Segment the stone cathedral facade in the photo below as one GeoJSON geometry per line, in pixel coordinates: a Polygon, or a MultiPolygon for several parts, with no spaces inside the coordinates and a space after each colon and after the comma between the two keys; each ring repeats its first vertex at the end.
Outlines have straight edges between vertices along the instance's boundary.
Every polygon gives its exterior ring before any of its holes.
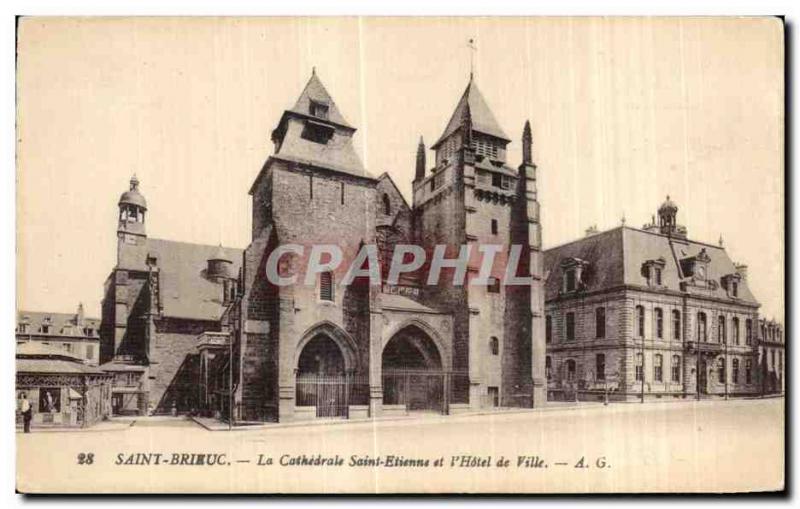
{"type": "MultiPolygon", "coordinates": [[[[431,147],[435,155],[431,165],[421,138],[417,151],[412,203],[407,202],[387,172],[374,177],[363,166],[352,144],[356,129],[345,118],[315,73],[293,106],[284,112],[271,135],[274,147],[248,192],[252,200],[252,240],[245,250],[150,239],[143,226],[147,205],[136,179],[119,200],[117,264],[107,280],[103,308],[101,363],[119,377],[116,409],[154,413],[196,412],[246,422],[298,420],[325,417],[353,418],[425,411],[446,414],[492,406],[533,407],[546,402],[544,296],[540,217],[530,125],[523,127],[521,163],[512,168],[507,159],[508,138],[471,78],[440,138],[431,147]],[[507,260],[512,245],[522,246],[517,275],[532,278],[531,285],[503,286],[494,272],[486,285],[454,284],[451,271],[444,270],[436,285],[426,284],[428,265],[391,283],[385,279],[395,245],[417,245],[429,254],[442,245],[448,258],[456,258],[463,246],[489,245],[501,245],[499,260],[507,260]],[[348,264],[316,275],[313,283],[277,286],[266,277],[266,262],[275,249],[288,244],[305,246],[336,244],[349,262],[364,245],[376,245],[382,270],[380,285],[357,279],[351,284],[341,284],[348,264]]],[[[280,269],[292,272],[302,266],[304,256],[291,254],[280,257],[280,269]]],[[[469,258],[468,279],[479,273],[479,260],[469,258]]]]}

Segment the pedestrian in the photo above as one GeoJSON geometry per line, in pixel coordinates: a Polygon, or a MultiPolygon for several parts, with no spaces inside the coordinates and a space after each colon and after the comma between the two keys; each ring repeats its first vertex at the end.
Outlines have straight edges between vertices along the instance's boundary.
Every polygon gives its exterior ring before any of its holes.
{"type": "Polygon", "coordinates": [[[22,392],[21,396],[20,409],[22,413],[24,426],[24,433],[30,433],[30,425],[32,417],[32,408],[30,402],[28,401],[26,393],[22,392]]]}

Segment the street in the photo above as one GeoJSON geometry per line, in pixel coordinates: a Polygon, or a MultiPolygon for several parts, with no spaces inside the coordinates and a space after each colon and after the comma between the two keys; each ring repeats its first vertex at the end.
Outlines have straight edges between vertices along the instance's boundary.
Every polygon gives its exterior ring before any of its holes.
{"type": "Polygon", "coordinates": [[[425,492],[522,492],[551,493],[576,492],[748,491],[780,489],[783,485],[784,451],[784,399],[696,401],[553,408],[530,412],[473,416],[431,417],[411,420],[210,432],[191,421],[142,421],[122,430],[17,434],[18,487],[21,491],[160,492],[366,492],[370,493],[425,492]]]}

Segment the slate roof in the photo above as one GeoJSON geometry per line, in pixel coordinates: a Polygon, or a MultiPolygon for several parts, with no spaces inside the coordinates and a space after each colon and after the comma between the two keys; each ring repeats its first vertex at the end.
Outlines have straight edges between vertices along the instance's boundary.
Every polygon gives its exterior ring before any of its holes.
{"type": "MultiPolygon", "coordinates": [[[[545,250],[544,259],[546,280],[545,284],[546,300],[558,297],[562,282],[561,261],[570,258],[577,258],[589,263],[583,277],[587,292],[606,290],[624,285],[637,286],[646,286],[647,282],[642,273],[642,264],[650,260],[664,259],[665,263],[662,273],[662,284],[667,290],[680,291],[680,283],[685,277],[681,270],[680,260],[696,256],[703,248],[709,257],[708,276],[719,283],[722,276],[736,273],[735,265],[722,247],[689,240],[673,239],[659,233],[622,226],[545,250]]],[[[744,280],[739,283],[739,296],[735,301],[750,304],[758,304],[744,280]]],[[[721,299],[728,299],[726,291],[720,283],[715,290],[710,291],[709,295],[721,299]]]]}
{"type": "Polygon", "coordinates": [[[16,373],[74,374],[104,374],[99,369],[87,365],[79,358],[59,348],[35,342],[28,342],[17,346],[16,355],[16,373]]]}
{"type": "Polygon", "coordinates": [[[86,337],[98,338],[98,331],[101,320],[97,318],[84,317],[81,326],[78,325],[77,313],[61,313],[30,311],[22,310],[17,312],[17,324],[23,323],[28,325],[28,331],[23,334],[40,335],[45,334],[40,332],[42,325],[50,325],[50,332],[44,335],[86,337]],[[94,331],[92,336],[85,336],[83,329],[84,327],[92,328],[94,331]]]}
{"type": "Polygon", "coordinates": [[[481,133],[493,136],[509,142],[511,140],[499,125],[495,117],[478,88],[474,81],[470,80],[451,117],[443,133],[438,140],[432,147],[433,150],[445,139],[461,127],[464,110],[468,103],[472,121],[472,130],[481,133]]]}
{"type": "Polygon", "coordinates": [[[341,126],[354,129],[345,119],[341,113],[330,95],[314,71],[301,94],[294,105],[289,111],[306,116],[310,115],[310,104],[312,100],[328,106],[328,120],[341,126]]]}
{"type": "MultiPolygon", "coordinates": [[[[222,286],[205,278],[208,259],[219,256],[219,246],[198,244],[148,238],[147,242],[148,256],[156,256],[159,272],[160,296],[164,316],[169,317],[203,320],[219,320],[225,309],[222,303],[222,286]]],[[[222,252],[232,263],[231,274],[237,274],[241,263],[243,250],[235,248],[223,247],[222,252]]]]}
{"type": "Polygon", "coordinates": [[[285,111],[275,132],[280,133],[281,141],[274,157],[292,162],[330,169],[350,175],[372,177],[366,173],[365,169],[352,144],[352,136],[355,130],[344,118],[332,98],[314,72],[293,108],[285,111]],[[318,143],[302,137],[306,124],[313,124],[333,130],[332,136],[327,143],[318,143]],[[327,118],[319,118],[311,115],[310,106],[312,101],[324,104],[328,107],[327,118]],[[289,117],[299,117],[303,120],[290,122],[289,117]]]}

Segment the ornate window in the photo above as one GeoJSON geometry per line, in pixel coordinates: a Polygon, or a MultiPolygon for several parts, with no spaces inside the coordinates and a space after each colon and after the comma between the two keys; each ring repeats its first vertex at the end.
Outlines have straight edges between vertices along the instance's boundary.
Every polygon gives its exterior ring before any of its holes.
{"type": "Polygon", "coordinates": [[[678,355],[672,355],[671,372],[671,376],[672,382],[679,383],[681,378],[681,357],[678,355]]]}
{"type": "Polygon", "coordinates": [[[740,345],[740,322],[738,317],[732,317],[732,343],[736,345],[740,345]]]}
{"type": "Polygon", "coordinates": [[[596,373],[596,380],[605,380],[605,354],[601,353],[596,354],[595,362],[596,366],[595,365],[596,373]]]}
{"type": "Polygon", "coordinates": [[[570,359],[566,361],[567,371],[567,380],[572,382],[575,378],[576,372],[576,364],[574,360],[570,359]]]}
{"type": "Polygon", "coordinates": [[[605,311],[605,307],[599,307],[595,309],[595,318],[596,338],[605,338],[605,328],[606,324],[605,311]]]}
{"type": "Polygon", "coordinates": [[[642,353],[636,353],[635,376],[635,381],[643,381],[643,357],[642,353]]]}
{"type": "Polygon", "coordinates": [[[701,341],[703,342],[707,341],[707,321],[706,316],[704,312],[698,312],[697,317],[697,341],[701,341]]]}
{"type": "Polygon", "coordinates": [[[678,310],[672,310],[672,319],[673,339],[677,340],[681,340],[681,312],[678,310]]]}
{"type": "Polygon", "coordinates": [[[643,306],[637,304],[636,309],[636,335],[640,338],[644,338],[645,332],[645,310],[643,306]]]}
{"type": "Polygon", "coordinates": [[[655,308],[655,314],[656,336],[657,338],[662,339],[663,337],[663,310],[660,308],[655,308]]]}
{"type": "Polygon", "coordinates": [[[733,359],[732,362],[732,383],[738,383],[739,381],[739,360],[737,359],[733,359]]]}
{"type": "Polygon", "coordinates": [[[752,319],[748,318],[745,323],[746,333],[746,342],[747,346],[752,344],[753,334],[753,323],[752,319]]]}
{"type": "Polygon", "coordinates": [[[724,358],[720,357],[718,361],[718,366],[717,370],[718,376],[718,383],[726,383],[726,366],[724,358]]]}
{"type": "Polygon", "coordinates": [[[718,326],[717,330],[718,340],[721,344],[727,343],[726,324],[726,318],[721,314],[718,318],[718,326]]]}
{"type": "Polygon", "coordinates": [[[575,339],[575,314],[572,312],[566,312],[566,340],[571,341],[575,339]]]}
{"type": "Polygon", "coordinates": [[[654,380],[657,382],[663,382],[663,358],[662,354],[655,354],[653,363],[654,367],[654,380]]]}

